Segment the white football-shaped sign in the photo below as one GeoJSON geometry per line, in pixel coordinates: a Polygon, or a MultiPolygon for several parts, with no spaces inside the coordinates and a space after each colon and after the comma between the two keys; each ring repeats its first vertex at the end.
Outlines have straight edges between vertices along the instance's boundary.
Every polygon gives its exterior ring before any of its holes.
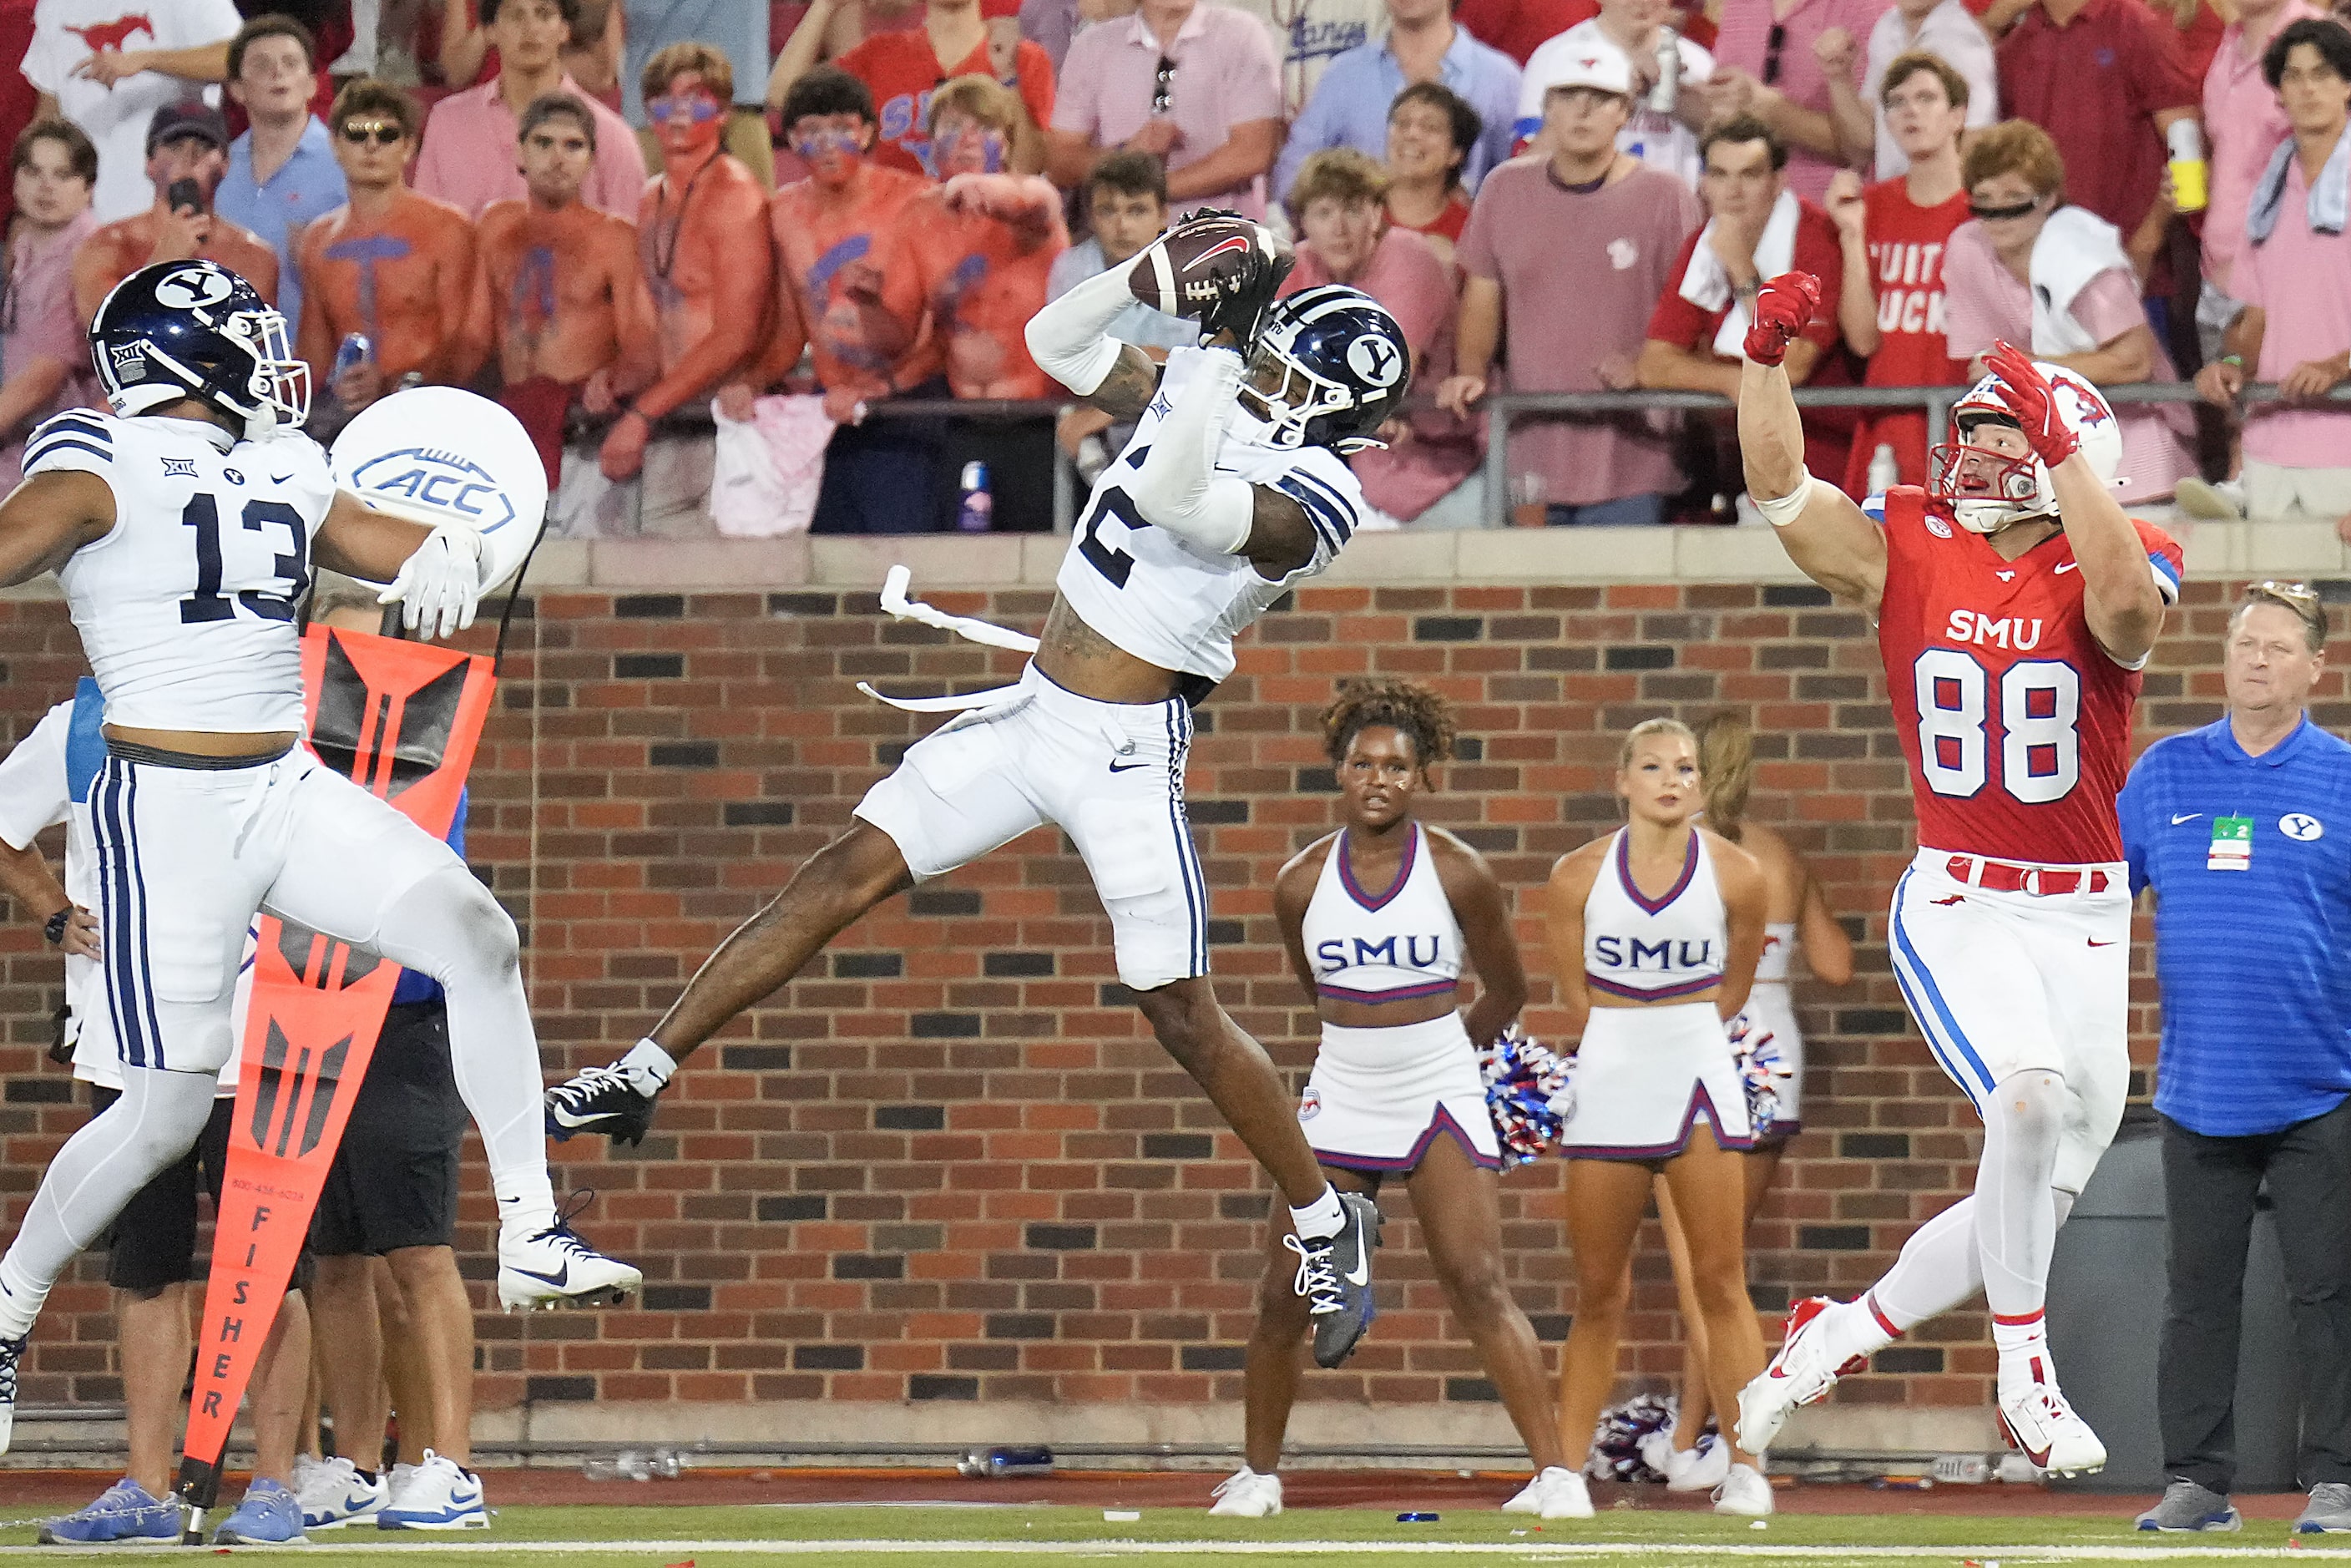
{"type": "Polygon", "coordinates": [[[549,497],[544,465],[519,420],[500,405],[467,391],[438,386],[414,388],[382,398],[355,416],[332,443],[331,456],[337,484],[373,508],[432,527],[455,522],[475,528],[484,537],[485,591],[503,584],[523,562],[543,522],[549,497]]]}

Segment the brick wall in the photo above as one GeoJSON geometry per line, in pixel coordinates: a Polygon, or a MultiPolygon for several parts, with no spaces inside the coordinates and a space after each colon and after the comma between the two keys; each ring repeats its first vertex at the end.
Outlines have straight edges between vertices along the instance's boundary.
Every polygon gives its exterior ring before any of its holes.
{"type": "MultiPolygon", "coordinates": [[[[646,1270],[637,1309],[524,1320],[485,1314],[483,1400],[1040,1400],[1163,1404],[1236,1400],[1270,1189],[1120,997],[1102,922],[1078,861],[1044,831],[870,915],[793,986],[707,1048],[665,1099],[656,1135],[634,1154],[566,1145],[557,1180],[597,1188],[590,1233],[646,1270]]],[[[1910,844],[1904,770],[1864,622],[1807,587],[1311,588],[1246,641],[1239,674],[1202,711],[1189,792],[1215,899],[1216,970],[1225,1001],[1302,1082],[1311,1023],[1279,956],[1269,894],[1276,866],[1333,821],[1334,799],[1309,724],[1338,677],[1374,670],[1429,679],[1460,703],[1468,746],[1428,813],[1477,844],[1521,894],[1563,853],[1614,822],[1609,777],[1616,735],[1646,715],[1743,709],[1759,727],[1756,815],[1786,830],[1863,941],[1860,978],[1844,994],[1798,987],[1813,1062],[1807,1129],[1755,1234],[1755,1300],[1864,1284],[1972,1172],[1974,1120],[1908,1027],[1884,959],[1884,900],[1910,844]]],[[[606,1061],[646,1027],[706,952],[844,822],[861,792],[926,725],[859,695],[857,680],[924,692],[1013,675],[1019,661],[879,618],[872,597],[820,592],[628,595],[549,591],[517,625],[504,690],[474,778],[471,856],[524,927],[549,1071],[606,1061]]],[[[1491,1398],[1405,1223],[1389,1228],[1378,1329],[1346,1369],[1310,1379],[1309,1398],[1402,1403],[1491,1398]]],[[[21,920],[0,931],[5,967],[1,1176],[11,1228],[49,1152],[82,1118],[62,1071],[40,1060],[58,972],[21,920]]],[[[1509,1175],[1502,1200],[1511,1283],[1546,1340],[1560,1339],[1572,1309],[1561,1167],[1509,1175]]],[[[1840,1391],[1848,1402],[1980,1405],[1993,1367],[1980,1312],[1934,1324],[1840,1391]]],[[[104,1291],[89,1262],[53,1299],[25,1385],[30,1401],[116,1399],[104,1291]]],[[[2149,674],[2141,738],[2213,716],[2224,584],[2194,582],[2149,674]]],[[[0,725],[20,736],[81,668],[59,605],[0,603],[0,725]]],[[[1627,1370],[1664,1375],[1675,1365],[1671,1291],[1656,1249],[1645,1253],[1627,1370]]],[[[938,596],[957,610],[1033,625],[1044,593],[938,596]]],[[[486,1300],[486,1197],[477,1160],[468,1172],[469,1271],[486,1300]]],[[[1540,922],[1520,898],[1539,1030],[1552,1019],[1540,922]]],[[[2322,717],[2351,721],[2336,675],[2322,717]]]]}

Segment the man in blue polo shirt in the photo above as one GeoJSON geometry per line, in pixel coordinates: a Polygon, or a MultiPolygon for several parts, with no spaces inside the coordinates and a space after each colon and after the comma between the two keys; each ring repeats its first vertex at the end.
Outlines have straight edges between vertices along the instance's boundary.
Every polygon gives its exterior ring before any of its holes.
{"type": "Polygon", "coordinates": [[[2308,721],[2305,699],[2323,669],[2326,615],[2316,595],[2302,584],[2252,584],[2230,621],[2223,666],[2228,713],[2216,724],[2156,743],[2134,767],[2117,806],[2134,889],[2153,886],[2163,1026],[2155,1105],[2161,1121],[2168,1225],[2168,1300],[2158,1368],[2159,1422],[2169,1482],[2162,1502],[2137,1519],[2142,1531],[2235,1531],[2241,1521],[2231,1500],[2242,1285],[2256,1196],[2266,1186],[2283,1248],[2303,1390],[2300,1478],[2311,1490],[2298,1531],[2351,1531],[2351,747],[2308,721]]]}
{"type": "Polygon", "coordinates": [[[217,214],[249,229],[273,248],[279,260],[278,308],[294,333],[300,321],[301,286],[294,255],[303,225],[349,201],[346,183],[326,129],[309,110],[316,85],[313,37],[300,23],[284,16],[264,15],[246,23],[230,42],[227,57],[228,92],[248,115],[251,124],[230,146],[229,167],[214,198],[217,214]]]}

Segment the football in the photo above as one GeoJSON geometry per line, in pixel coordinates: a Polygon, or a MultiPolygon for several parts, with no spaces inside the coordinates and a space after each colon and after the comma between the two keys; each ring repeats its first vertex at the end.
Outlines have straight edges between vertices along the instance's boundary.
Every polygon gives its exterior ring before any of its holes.
{"type": "Polygon", "coordinates": [[[1204,323],[1228,324],[1230,307],[1247,298],[1259,308],[1269,301],[1291,262],[1289,246],[1265,226],[1234,214],[1209,212],[1194,215],[1169,231],[1138,256],[1130,271],[1130,289],[1138,300],[1162,312],[1204,323]]]}

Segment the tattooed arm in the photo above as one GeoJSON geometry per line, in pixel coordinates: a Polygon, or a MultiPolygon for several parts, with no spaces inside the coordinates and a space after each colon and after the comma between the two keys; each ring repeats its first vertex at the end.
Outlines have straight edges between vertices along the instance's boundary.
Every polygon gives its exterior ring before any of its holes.
{"type": "Polygon", "coordinates": [[[1122,351],[1101,384],[1081,400],[1093,407],[1120,420],[1135,419],[1147,408],[1157,389],[1163,370],[1140,349],[1132,345],[1122,345],[1122,351]]]}

